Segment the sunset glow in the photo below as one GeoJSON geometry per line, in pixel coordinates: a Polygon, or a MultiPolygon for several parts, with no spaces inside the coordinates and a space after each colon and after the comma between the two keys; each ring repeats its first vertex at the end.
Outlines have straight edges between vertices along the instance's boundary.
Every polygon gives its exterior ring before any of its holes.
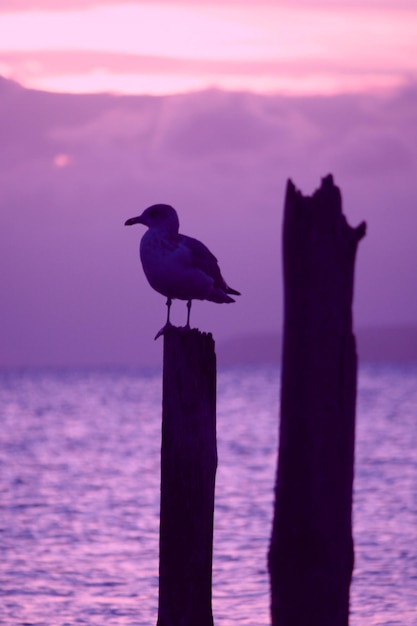
{"type": "Polygon", "coordinates": [[[80,10],[0,12],[0,73],[28,87],[57,91],[80,92],[106,91],[124,93],[173,93],[212,87],[267,92],[304,93],[332,93],[397,86],[417,76],[417,9],[383,8],[378,10],[307,4],[298,9],[279,3],[257,4],[186,5],[173,3],[156,4],[139,3],[96,6],[80,10]],[[126,67],[126,54],[130,60],[126,67]]]}

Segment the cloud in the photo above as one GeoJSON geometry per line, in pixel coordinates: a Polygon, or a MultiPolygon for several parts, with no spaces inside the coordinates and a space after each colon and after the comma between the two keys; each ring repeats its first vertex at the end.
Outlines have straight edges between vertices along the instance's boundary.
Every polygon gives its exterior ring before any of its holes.
{"type": "MultiPolygon", "coordinates": [[[[3,149],[0,164],[0,206],[1,364],[81,364],[142,363],[160,359],[160,346],[152,339],[165,317],[164,299],[148,287],[137,256],[142,228],[124,229],[123,222],[154,202],[169,202],[178,209],[183,231],[204,241],[217,256],[227,281],[243,293],[239,302],[230,306],[196,302],[191,321],[202,329],[213,331],[217,340],[249,332],[277,332],[281,326],[281,222],[285,185],[289,176],[305,195],[319,187],[321,177],[332,172],[343,193],[345,215],[353,226],[366,219],[369,235],[360,243],[355,294],[356,325],[406,324],[417,319],[417,294],[415,289],[416,245],[417,88],[411,84],[408,89],[379,96],[366,95],[330,97],[290,98],[210,90],[193,94],[163,97],[70,96],[27,91],[8,81],[0,81],[0,128],[3,149]]],[[[173,306],[174,323],[184,323],[186,313],[184,302],[173,306]]]]}
{"type": "Polygon", "coordinates": [[[248,90],[266,93],[332,93],[398,86],[416,73],[416,51],[415,10],[404,10],[392,5],[391,9],[321,3],[280,4],[272,3],[212,4],[148,3],[113,3],[73,6],[65,14],[62,2],[55,11],[18,12],[3,14],[0,42],[0,72],[28,87],[64,92],[175,93],[212,87],[234,90],[248,90]]]}
{"type": "Polygon", "coordinates": [[[354,66],[351,59],[346,66],[331,59],[325,59],[312,61],[307,60],[301,64],[296,60],[284,59],[280,60],[224,59],[211,59],[179,58],[171,56],[158,56],[69,49],[62,50],[0,51],[0,63],[15,68],[15,72],[19,74],[69,75],[85,72],[95,72],[101,68],[114,73],[126,73],[163,74],[167,73],[184,74],[202,73],[209,76],[219,75],[272,75],[278,73],[301,76],[317,72],[333,72],[348,71],[352,73],[360,71],[360,63],[354,66]]]}
{"type": "Polygon", "coordinates": [[[359,84],[377,87],[402,84],[406,80],[409,70],[405,67],[385,67],[383,71],[374,67],[364,70],[362,58],[337,59],[333,58],[291,58],[254,60],[250,59],[183,58],[177,57],[118,53],[101,51],[53,50],[0,51],[0,72],[29,87],[51,91],[86,93],[97,92],[162,94],[185,92],[216,86],[231,90],[250,90],[262,93],[280,92],[289,93],[314,93],[357,92],[359,84]]]}
{"type": "Polygon", "coordinates": [[[41,11],[67,11],[103,5],[115,5],[115,0],[0,0],[0,12],[18,12],[41,11]]]}
{"type": "MultiPolygon", "coordinates": [[[[66,11],[106,5],[113,5],[117,4],[115,0],[0,0],[0,11],[10,12],[27,11],[66,11]]],[[[414,0],[298,0],[295,2],[290,0],[284,1],[280,5],[287,6],[345,8],[354,7],[379,9],[384,8],[406,8],[415,9],[415,4],[414,0]]],[[[273,5],[277,0],[200,0],[199,5],[213,5],[217,4],[235,6],[256,5],[273,5]]],[[[178,0],[158,0],[158,4],[187,4],[187,3],[195,5],[195,0],[183,0],[179,3],[178,0]]],[[[147,0],[126,0],[125,4],[143,4],[147,0]]]]}

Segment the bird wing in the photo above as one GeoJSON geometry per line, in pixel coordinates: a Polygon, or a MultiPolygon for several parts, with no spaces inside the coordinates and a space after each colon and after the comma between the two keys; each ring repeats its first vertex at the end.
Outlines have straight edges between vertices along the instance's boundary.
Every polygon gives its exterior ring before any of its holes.
{"type": "Polygon", "coordinates": [[[197,268],[213,279],[214,288],[227,289],[227,286],[221,274],[216,257],[211,252],[203,243],[196,239],[185,235],[181,235],[180,244],[184,245],[191,256],[191,262],[194,267],[197,268]]]}

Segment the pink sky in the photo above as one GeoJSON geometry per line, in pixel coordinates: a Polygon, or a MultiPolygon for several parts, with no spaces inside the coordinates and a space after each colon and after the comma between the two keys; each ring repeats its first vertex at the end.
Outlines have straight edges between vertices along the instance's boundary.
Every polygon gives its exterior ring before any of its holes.
{"type": "Polygon", "coordinates": [[[395,87],[408,82],[417,75],[417,5],[411,0],[388,0],[360,2],[305,0],[301,2],[256,1],[194,2],[137,2],[34,0],[0,0],[0,74],[29,87],[54,91],[80,92],[105,91],[124,93],[168,94],[214,87],[232,90],[302,94],[329,94],[395,87]]]}

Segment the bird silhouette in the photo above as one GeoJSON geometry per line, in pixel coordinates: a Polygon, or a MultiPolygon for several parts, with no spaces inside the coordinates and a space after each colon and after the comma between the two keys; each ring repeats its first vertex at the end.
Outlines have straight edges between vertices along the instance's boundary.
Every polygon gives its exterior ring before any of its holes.
{"type": "Polygon", "coordinates": [[[170,311],[173,299],[187,300],[187,319],[185,328],[190,329],[190,313],[193,299],[206,300],[217,303],[231,303],[236,301],[230,295],[239,296],[239,292],[229,287],[223,278],[216,258],[204,244],[196,239],[179,233],[179,221],[177,213],[172,206],[165,204],[156,204],[149,207],[139,216],[126,220],[125,225],[143,224],[148,227],[140,242],[140,257],[145,275],[152,288],[167,298],[166,304],[168,309],[166,324],[156,335],[155,340],[167,330],[173,327],[170,321],[170,311]]]}

